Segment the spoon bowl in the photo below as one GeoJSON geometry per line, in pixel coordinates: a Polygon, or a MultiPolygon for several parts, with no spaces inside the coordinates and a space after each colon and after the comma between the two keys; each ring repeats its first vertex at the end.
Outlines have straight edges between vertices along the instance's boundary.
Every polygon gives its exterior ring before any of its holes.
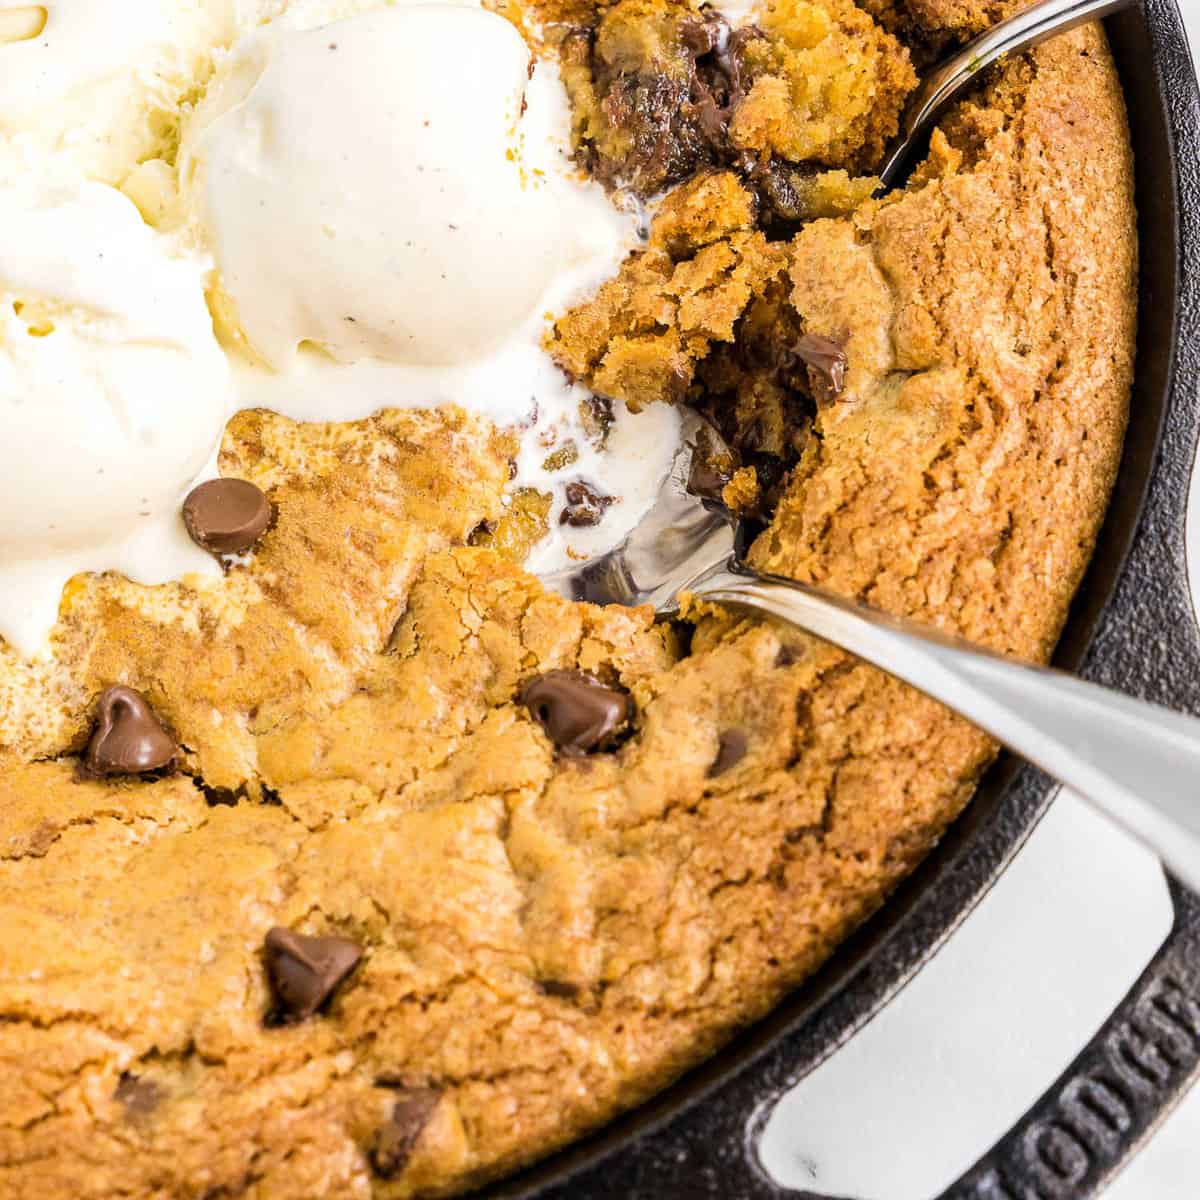
{"type": "Polygon", "coordinates": [[[734,555],[737,522],[730,512],[717,502],[693,494],[688,487],[702,447],[709,454],[727,453],[723,440],[710,423],[692,409],[682,409],[680,446],[655,502],[639,524],[617,548],[583,563],[542,577],[543,585],[572,601],[629,606],[651,605],[664,616],[678,611],[678,595],[687,585],[734,555]]]}

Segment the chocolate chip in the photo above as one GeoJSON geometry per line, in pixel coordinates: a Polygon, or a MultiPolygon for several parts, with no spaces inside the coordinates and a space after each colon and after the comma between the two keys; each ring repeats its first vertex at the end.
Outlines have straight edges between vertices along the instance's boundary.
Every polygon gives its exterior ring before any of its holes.
{"type": "Polygon", "coordinates": [[[724,488],[732,478],[732,473],[721,465],[695,457],[692,461],[687,487],[688,492],[697,497],[722,502],[724,488]]]}
{"type": "Polygon", "coordinates": [[[490,538],[496,531],[499,522],[485,519],[478,524],[468,537],[468,544],[472,546],[487,545],[490,538]]]}
{"type": "Polygon", "coordinates": [[[251,549],[266,531],[271,522],[272,512],[270,502],[260,489],[248,481],[230,478],[213,480],[200,485],[189,494],[183,504],[183,517],[190,536],[202,548],[216,555],[236,555],[251,549]]]}
{"type": "Polygon", "coordinates": [[[165,730],[145,698],[131,687],[115,686],[106,690],[100,697],[97,723],[85,755],[85,766],[90,773],[100,776],[136,775],[160,770],[172,765],[178,752],[178,745],[165,730]]]}
{"type": "Polygon", "coordinates": [[[696,57],[691,93],[693,109],[701,135],[720,160],[737,154],[730,145],[727,132],[733,111],[745,96],[743,51],[746,40],[762,36],[757,29],[733,30],[719,14],[709,10],[703,13],[703,25],[696,21],[680,30],[684,44],[696,57]]]}
{"type": "Polygon", "coordinates": [[[568,524],[574,527],[591,527],[599,524],[608,508],[615,502],[615,498],[599,492],[589,483],[582,481],[573,481],[565,486],[566,504],[560,517],[560,524],[568,524]]]}
{"type": "Polygon", "coordinates": [[[375,1143],[370,1152],[370,1161],[377,1174],[386,1179],[395,1177],[404,1170],[421,1135],[436,1110],[441,1094],[438,1090],[430,1088],[412,1088],[399,1091],[388,1120],[378,1132],[375,1143]]]}
{"type": "Polygon", "coordinates": [[[690,493],[701,498],[723,502],[723,490],[732,478],[737,465],[733,454],[728,447],[710,427],[701,427],[693,451],[687,487],[690,493]]]}
{"type": "Polygon", "coordinates": [[[795,353],[807,364],[815,398],[821,403],[830,403],[837,399],[843,391],[847,361],[845,353],[837,343],[818,335],[803,334],[794,345],[795,353]]]}
{"type": "Polygon", "coordinates": [[[748,749],[748,741],[745,734],[738,730],[729,730],[720,734],[718,753],[709,771],[710,778],[720,776],[734,767],[743,759],[748,749]]]}
{"type": "Polygon", "coordinates": [[[605,397],[589,394],[581,404],[581,416],[588,433],[601,439],[608,434],[615,420],[615,415],[612,401],[605,397]]]}
{"type": "Polygon", "coordinates": [[[354,941],[338,937],[309,937],[281,927],[275,927],[267,934],[264,945],[267,975],[277,1006],[268,1023],[276,1024],[296,1023],[311,1017],[325,1004],[362,958],[362,948],[354,941]]]}
{"type": "Polygon", "coordinates": [[[158,1085],[151,1080],[142,1078],[129,1073],[122,1073],[114,1094],[116,1100],[122,1104],[130,1116],[145,1116],[152,1112],[162,1100],[162,1092],[158,1085]]]}
{"type": "Polygon", "coordinates": [[[198,788],[204,796],[206,803],[210,808],[223,807],[236,808],[244,796],[244,791],[222,788],[216,788],[201,783],[197,783],[198,788]]]}
{"type": "Polygon", "coordinates": [[[520,701],[542,726],[553,743],[566,755],[582,755],[600,747],[627,724],[632,712],[632,703],[627,693],[606,685],[590,674],[576,670],[553,670],[533,679],[522,690],[520,701]]]}
{"type": "Polygon", "coordinates": [[[712,52],[728,39],[730,31],[728,24],[719,14],[711,11],[702,13],[699,19],[687,21],[680,28],[681,40],[688,51],[698,57],[712,52]]]}
{"type": "Polygon", "coordinates": [[[536,986],[546,996],[555,998],[571,1000],[575,999],[579,993],[579,987],[572,983],[549,979],[538,980],[536,986]]]}

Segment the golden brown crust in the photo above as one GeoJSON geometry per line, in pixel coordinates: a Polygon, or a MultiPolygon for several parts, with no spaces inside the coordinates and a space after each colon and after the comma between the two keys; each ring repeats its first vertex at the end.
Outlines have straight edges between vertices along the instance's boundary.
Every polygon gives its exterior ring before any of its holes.
{"type": "Polygon", "coordinates": [[[754,298],[785,273],[789,256],[785,245],[768,242],[763,233],[753,228],[757,210],[754,199],[730,171],[702,174],[669,194],[652,225],[649,246],[629,257],[616,277],[603,285],[595,296],[558,319],[547,339],[547,349],[569,376],[584,380],[592,391],[638,410],[655,401],[677,402],[685,398],[694,380],[696,363],[709,354],[715,342],[733,342],[735,327],[754,298]]]}
{"type": "MultiPolygon", "coordinates": [[[[0,1197],[269,1196],[272,1200],[436,1194],[480,1182],[545,1152],[648,1095],[765,1011],[875,908],[961,809],[993,750],[987,739],[931,702],[823,644],[717,614],[701,615],[689,652],[649,612],[567,605],[487,549],[463,547],[473,530],[502,516],[509,446],[480,421],[444,414],[388,414],[352,426],[306,427],[247,413],[232,425],[223,465],[268,487],[280,517],[250,564],[206,594],[79,579],[64,602],[56,668],[0,667],[0,1044],[0,1197]],[[83,781],[70,760],[35,762],[81,744],[97,692],[117,680],[143,688],[187,749],[186,774],[154,783],[83,781]],[[629,687],[638,707],[636,734],[617,751],[576,762],[559,758],[514,697],[531,673],[578,666],[629,687]],[[367,956],[325,1015],[294,1027],[268,1029],[262,938],[274,924],[355,938],[367,956]],[[391,1178],[379,1174],[381,1133],[402,1096],[438,1097],[391,1178]],[[747,756],[714,776],[723,733],[744,734],[747,756]]],[[[986,96],[954,117],[921,184],[897,199],[807,226],[793,243],[763,243],[740,221],[713,235],[679,215],[674,235],[770,263],[807,330],[844,341],[850,364],[843,401],[823,408],[754,560],[1033,659],[1048,654],[1096,535],[1119,457],[1131,368],[1135,253],[1130,160],[1116,75],[1098,31],[1082,30],[1006,66],[986,96]]],[[[729,338],[746,303],[735,265],[717,270],[722,318],[680,315],[707,270],[675,248],[651,248],[667,330],[703,340],[692,367],[729,338]]],[[[604,337],[628,328],[622,304],[612,304],[604,337]]]]}
{"type": "Polygon", "coordinates": [[[917,81],[905,49],[851,0],[769,0],[755,20],[765,36],[748,42],[745,59],[750,82],[748,93],[732,112],[730,138],[739,149],[773,154],[791,162],[809,162],[867,170],[876,163],[897,128],[900,109],[917,81]]]}

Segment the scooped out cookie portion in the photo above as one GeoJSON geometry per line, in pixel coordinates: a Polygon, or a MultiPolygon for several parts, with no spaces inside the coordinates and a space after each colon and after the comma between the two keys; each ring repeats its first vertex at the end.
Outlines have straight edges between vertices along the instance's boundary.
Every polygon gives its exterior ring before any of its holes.
{"type": "Polygon", "coordinates": [[[806,446],[818,405],[834,403],[844,391],[847,360],[840,341],[807,331],[787,278],[794,251],[789,243],[771,239],[755,224],[762,205],[751,189],[731,171],[704,173],[674,190],[659,206],[645,250],[627,259],[617,277],[556,321],[546,345],[562,368],[597,393],[617,399],[635,411],[657,403],[686,403],[698,409],[716,426],[736,455],[733,467],[745,470],[726,502],[745,515],[768,516],[786,476],[806,446]]]}
{"type": "Polygon", "coordinates": [[[572,30],[563,41],[564,80],[572,100],[577,158],[602,182],[648,197],[708,166],[735,165],[753,178],[765,178],[772,162],[869,172],[896,129],[901,107],[916,81],[907,50],[850,0],[775,0],[736,29],[716,10],[662,0],[621,0],[590,25],[572,30]]]}

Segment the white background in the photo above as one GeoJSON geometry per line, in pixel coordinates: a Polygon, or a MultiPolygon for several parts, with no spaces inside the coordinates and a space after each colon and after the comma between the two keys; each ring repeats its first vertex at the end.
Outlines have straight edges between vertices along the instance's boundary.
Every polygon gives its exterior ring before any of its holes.
{"type": "MultiPolygon", "coordinates": [[[[759,1149],[765,1166],[781,1183],[852,1200],[931,1200],[992,1145],[1073,1059],[1142,971],[1169,929],[1171,913],[1161,871],[1154,859],[1068,795],[1061,796],[1008,872],[948,944],[885,1011],[779,1103],[759,1149]]],[[[1197,1087],[1105,1194],[1105,1200],[1196,1200],[1200,1195],[1200,1091],[1197,1087]]],[[[1193,582],[1200,578],[1200,488],[1195,487],[1189,545],[1193,582]]],[[[1193,47],[1200,47],[1200,0],[1181,0],[1193,47]]]]}

